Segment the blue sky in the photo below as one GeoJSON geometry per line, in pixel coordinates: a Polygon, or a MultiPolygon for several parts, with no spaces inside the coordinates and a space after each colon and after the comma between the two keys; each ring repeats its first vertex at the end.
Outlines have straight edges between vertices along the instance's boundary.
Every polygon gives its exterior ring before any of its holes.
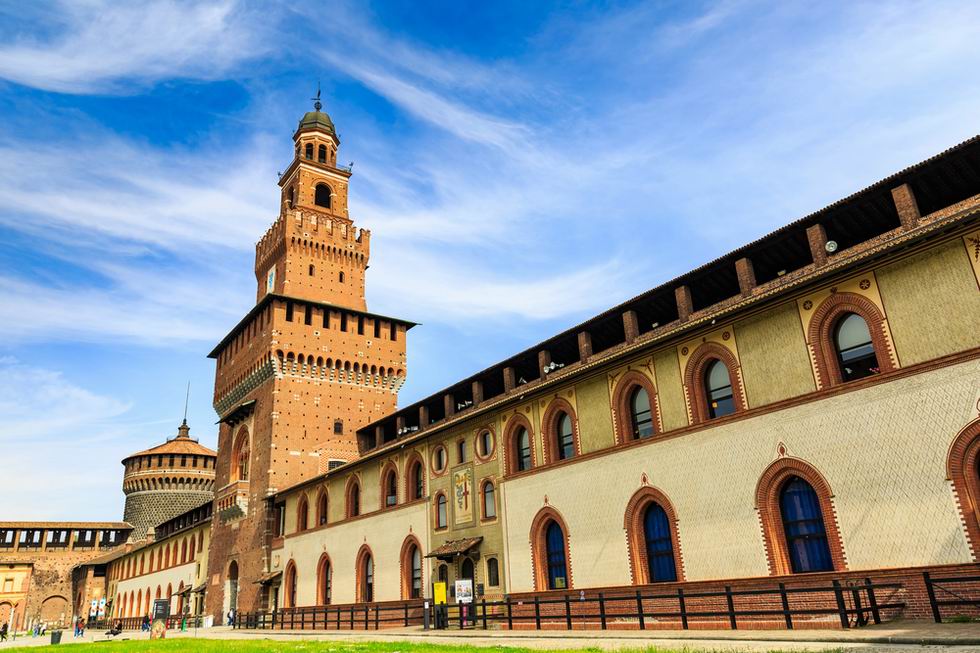
{"type": "Polygon", "coordinates": [[[277,213],[276,173],[290,162],[292,131],[320,80],[325,104],[342,137],[341,160],[354,162],[350,207],[356,223],[373,231],[368,308],[423,323],[409,334],[409,377],[400,399],[405,405],[593,314],[978,133],[980,4],[968,2],[565,2],[137,3],[0,1],[0,485],[6,498],[0,519],[110,519],[122,515],[120,458],[172,435],[181,417],[186,382],[191,381],[189,419],[195,436],[214,447],[217,419],[210,405],[214,365],[205,355],[254,303],[253,246],[277,213]]]}

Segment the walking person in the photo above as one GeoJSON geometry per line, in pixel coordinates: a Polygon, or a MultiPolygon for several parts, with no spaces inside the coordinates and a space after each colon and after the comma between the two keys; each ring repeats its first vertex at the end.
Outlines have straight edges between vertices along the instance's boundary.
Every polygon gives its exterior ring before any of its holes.
{"type": "Polygon", "coordinates": [[[0,642],[3,642],[7,640],[8,625],[5,621],[0,627],[0,642]]]}

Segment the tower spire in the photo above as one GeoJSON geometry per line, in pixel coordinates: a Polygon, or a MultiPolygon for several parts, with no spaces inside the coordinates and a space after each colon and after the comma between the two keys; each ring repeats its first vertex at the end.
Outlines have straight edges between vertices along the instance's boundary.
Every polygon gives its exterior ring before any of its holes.
{"type": "Polygon", "coordinates": [[[185,403],[182,423],[178,430],[178,438],[189,438],[189,428],[187,424],[187,415],[189,400],[190,381],[188,381],[185,397],[185,403]]]}
{"type": "Polygon", "coordinates": [[[317,92],[315,97],[310,99],[314,101],[313,105],[316,112],[319,112],[322,107],[321,99],[320,101],[321,95],[320,82],[318,78],[317,87],[317,92]]]}

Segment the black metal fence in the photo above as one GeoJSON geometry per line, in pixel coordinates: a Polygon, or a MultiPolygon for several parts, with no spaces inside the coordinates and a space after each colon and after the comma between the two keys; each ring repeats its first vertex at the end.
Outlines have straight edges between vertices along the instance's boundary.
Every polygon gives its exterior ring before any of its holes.
{"type": "MultiPolygon", "coordinates": [[[[790,629],[802,621],[819,620],[846,628],[880,622],[905,608],[901,583],[875,583],[866,578],[846,585],[836,579],[825,585],[787,587],[784,582],[770,587],[737,589],[725,585],[722,589],[687,591],[682,587],[670,592],[648,587],[631,592],[599,592],[593,596],[551,593],[523,598],[507,596],[504,600],[449,605],[442,608],[450,627],[490,628],[490,624],[515,628],[551,629],[620,628],[647,629],[669,627],[689,628],[727,626],[732,629],[751,623],[765,623],[790,629]]],[[[426,622],[422,601],[393,604],[359,604],[287,608],[272,612],[239,613],[236,617],[234,627],[249,629],[365,630],[420,625],[426,622]]]]}
{"type": "MultiPolygon", "coordinates": [[[[932,614],[935,622],[940,624],[943,620],[943,608],[950,607],[966,607],[980,609],[980,576],[965,576],[933,578],[929,572],[923,572],[923,578],[932,614]]],[[[980,610],[972,610],[964,615],[962,610],[956,616],[966,616],[975,617],[980,616],[980,610]]]]}

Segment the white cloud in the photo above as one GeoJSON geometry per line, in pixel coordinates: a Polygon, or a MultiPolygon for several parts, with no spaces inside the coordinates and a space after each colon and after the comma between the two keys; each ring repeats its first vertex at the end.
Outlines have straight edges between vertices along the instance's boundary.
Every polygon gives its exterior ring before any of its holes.
{"type": "Polygon", "coordinates": [[[151,2],[121,3],[94,1],[81,2],[65,1],[56,3],[44,12],[43,18],[56,26],[54,32],[43,37],[19,35],[0,48],[0,78],[41,89],[66,93],[133,93],[136,89],[132,86],[171,78],[220,79],[242,62],[265,55],[268,51],[260,37],[260,25],[274,22],[277,12],[263,11],[261,18],[246,11],[231,0],[203,4],[168,0],[151,2]]]}

